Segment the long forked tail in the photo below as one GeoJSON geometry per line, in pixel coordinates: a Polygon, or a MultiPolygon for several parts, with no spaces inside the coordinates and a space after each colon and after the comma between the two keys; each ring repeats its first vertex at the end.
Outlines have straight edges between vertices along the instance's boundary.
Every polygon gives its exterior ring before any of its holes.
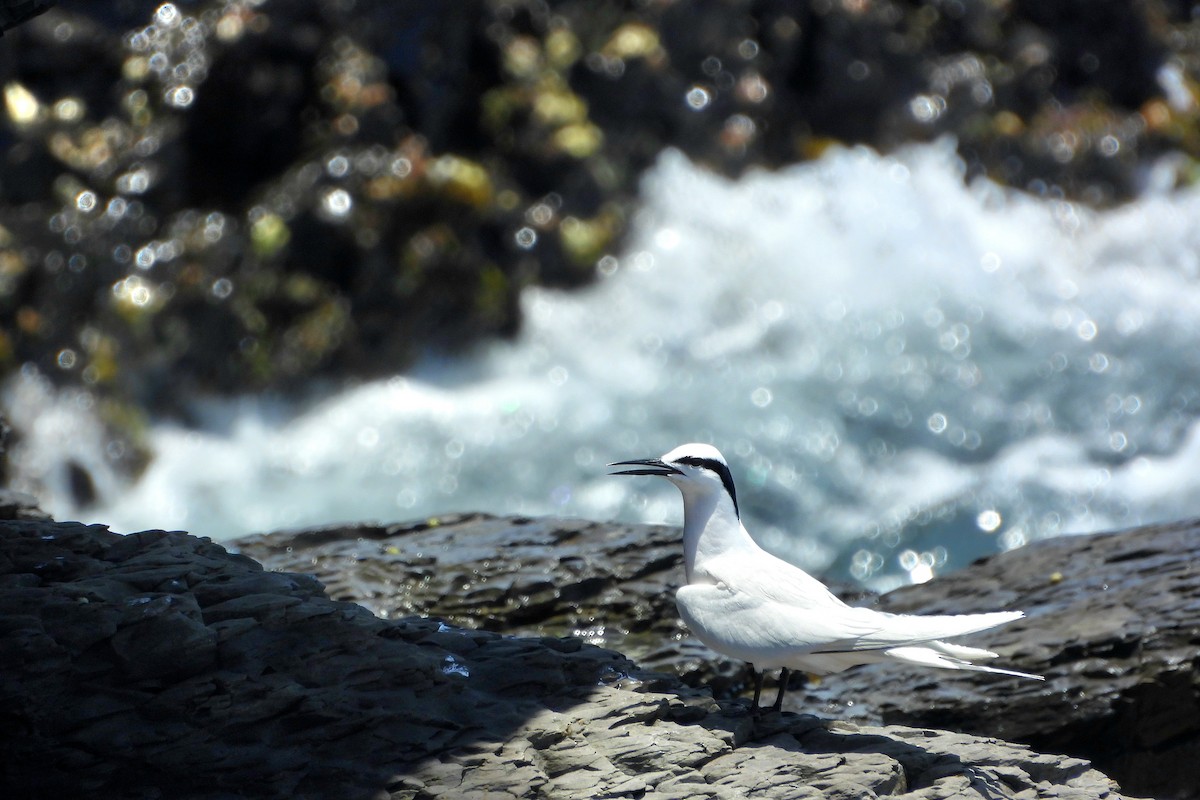
{"type": "Polygon", "coordinates": [[[886,649],[884,653],[890,658],[909,663],[942,668],[984,672],[1045,681],[1045,676],[972,663],[976,660],[996,658],[997,654],[983,649],[969,647],[938,641],[932,641],[921,645],[907,646],[886,649]]]}

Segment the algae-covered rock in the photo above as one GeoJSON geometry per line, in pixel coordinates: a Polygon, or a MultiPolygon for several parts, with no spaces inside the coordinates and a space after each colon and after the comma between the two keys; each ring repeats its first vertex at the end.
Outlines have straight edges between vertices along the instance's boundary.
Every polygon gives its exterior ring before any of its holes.
{"type": "Polygon", "coordinates": [[[590,280],[599,259],[619,256],[642,172],[669,146],[727,175],[812,158],[833,143],[864,143],[886,151],[910,141],[954,135],[969,178],[980,175],[1043,195],[1108,205],[1136,194],[1159,157],[1172,154],[1184,181],[1199,151],[1195,24],[1188,8],[1168,4],[908,3],[616,3],[473,0],[469,2],[243,3],[205,0],[194,3],[72,3],[30,20],[7,34],[0,72],[0,312],[14,323],[0,331],[0,377],[29,362],[54,379],[158,411],[179,414],[195,391],[296,390],[317,376],[340,378],[396,373],[430,348],[451,349],[518,330],[520,290],[533,283],[575,287],[590,280]]]}

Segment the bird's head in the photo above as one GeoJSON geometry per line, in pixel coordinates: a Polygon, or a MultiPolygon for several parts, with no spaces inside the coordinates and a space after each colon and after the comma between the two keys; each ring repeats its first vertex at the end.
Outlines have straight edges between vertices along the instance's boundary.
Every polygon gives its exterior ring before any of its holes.
{"type": "Polygon", "coordinates": [[[735,515],[738,511],[735,487],[729,468],[722,454],[713,446],[700,443],[690,443],[679,446],[659,458],[639,459],[613,463],[608,466],[634,466],[638,468],[619,471],[611,474],[618,475],[653,475],[667,478],[679,488],[685,497],[725,492],[732,502],[735,515]]]}

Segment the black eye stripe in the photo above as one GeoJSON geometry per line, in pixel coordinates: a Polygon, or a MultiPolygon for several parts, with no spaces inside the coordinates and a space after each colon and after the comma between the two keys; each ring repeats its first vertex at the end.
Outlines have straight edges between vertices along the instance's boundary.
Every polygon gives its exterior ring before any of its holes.
{"type": "Polygon", "coordinates": [[[719,476],[735,507],[735,513],[740,517],[733,479],[727,465],[718,460],[691,456],[686,456],[676,460],[677,463],[709,469],[719,476]]]}

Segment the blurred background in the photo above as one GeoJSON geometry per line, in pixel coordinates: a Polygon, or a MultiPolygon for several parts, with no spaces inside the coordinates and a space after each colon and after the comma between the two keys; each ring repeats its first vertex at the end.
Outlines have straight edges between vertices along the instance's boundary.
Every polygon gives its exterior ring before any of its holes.
{"type": "Polygon", "coordinates": [[[1196,193],[1200,6],[1182,2],[793,0],[669,2],[364,0],[64,1],[16,25],[49,3],[16,0],[0,43],[0,357],[6,481],[58,518],[108,523],[119,531],[174,527],[215,538],[338,521],[414,519],[458,510],[679,522],[678,494],[661,482],[606,478],[605,462],[658,455],[687,440],[716,443],[731,461],[747,526],[767,548],[810,569],[890,588],[1038,538],[1194,515],[1200,482],[1200,288],[1200,194],[1196,193]]]}

